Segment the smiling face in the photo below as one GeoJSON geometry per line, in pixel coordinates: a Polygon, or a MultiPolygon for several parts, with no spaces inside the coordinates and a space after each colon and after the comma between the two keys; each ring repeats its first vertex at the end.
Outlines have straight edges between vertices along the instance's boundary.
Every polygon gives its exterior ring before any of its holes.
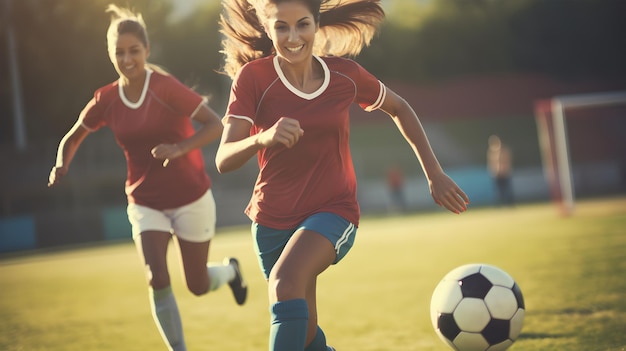
{"type": "Polygon", "coordinates": [[[130,81],[137,78],[143,78],[146,68],[145,68],[147,59],[149,55],[149,49],[144,45],[142,41],[133,34],[128,33],[126,34],[120,34],[117,39],[115,46],[110,50],[115,50],[110,53],[112,63],[120,76],[124,77],[130,81]]]}
{"type": "Polygon", "coordinates": [[[145,76],[147,59],[150,53],[148,39],[145,27],[140,16],[138,19],[123,19],[112,21],[107,32],[107,41],[109,57],[120,77],[130,81],[137,79],[143,79],[145,76]]]}
{"type": "Polygon", "coordinates": [[[266,32],[272,41],[277,54],[281,58],[292,64],[300,63],[312,58],[315,35],[318,29],[318,24],[315,20],[314,16],[306,5],[300,1],[284,1],[277,4],[271,4],[266,7],[266,32]]]}

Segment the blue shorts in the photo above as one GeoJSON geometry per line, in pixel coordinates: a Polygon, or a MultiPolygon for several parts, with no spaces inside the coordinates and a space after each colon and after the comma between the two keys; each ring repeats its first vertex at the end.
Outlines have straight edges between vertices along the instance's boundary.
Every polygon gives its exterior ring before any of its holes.
{"type": "Polygon", "coordinates": [[[357,227],[342,217],[332,213],[326,212],[321,212],[313,215],[304,220],[297,228],[283,230],[266,227],[253,222],[251,229],[254,240],[255,248],[261,269],[267,280],[274,265],[277,261],[290,238],[298,231],[303,230],[309,230],[314,231],[322,235],[332,243],[336,252],[336,258],[332,264],[338,263],[348,252],[353,245],[355,238],[357,227]]]}

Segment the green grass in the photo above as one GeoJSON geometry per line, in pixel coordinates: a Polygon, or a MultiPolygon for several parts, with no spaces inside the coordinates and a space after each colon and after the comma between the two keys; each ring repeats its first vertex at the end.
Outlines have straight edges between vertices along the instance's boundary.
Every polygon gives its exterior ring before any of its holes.
{"type": "MultiPolygon", "coordinates": [[[[513,209],[473,209],[459,216],[441,212],[391,217],[367,217],[363,219],[355,246],[346,259],[323,274],[319,283],[320,322],[331,344],[341,351],[370,351],[449,350],[433,331],[429,316],[430,295],[438,282],[450,269],[463,264],[481,262],[496,265],[511,274],[519,284],[525,296],[527,312],[521,336],[512,347],[512,351],[624,351],[626,345],[626,198],[580,201],[572,218],[561,218],[551,204],[526,205],[513,209]]],[[[133,350],[165,350],[150,315],[142,268],[131,243],[33,253],[0,259],[0,350],[12,351],[133,350]]],[[[253,254],[247,228],[221,229],[212,244],[211,257],[216,260],[228,255],[239,256],[250,285],[250,300],[244,307],[236,306],[227,288],[200,298],[193,296],[183,286],[174,246],[170,252],[173,285],[182,314],[188,347],[192,350],[267,350],[268,312],[265,285],[253,254]]]]}

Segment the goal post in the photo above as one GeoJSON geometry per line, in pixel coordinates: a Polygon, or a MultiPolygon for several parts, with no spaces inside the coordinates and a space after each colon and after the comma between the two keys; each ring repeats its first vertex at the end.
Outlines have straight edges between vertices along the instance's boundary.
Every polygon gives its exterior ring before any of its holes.
{"type": "Polygon", "coordinates": [[[570,151],[567,128],[567,113],[573,110],[626,104],[626,91],[619,91],[615,92],[609,92],[555,96],[549,99],[540,100],[535,103],[535,115],[544,171],[554,200],[560,205],[561,213],[566,216],[573,214],[575,198],[570,151]]]}

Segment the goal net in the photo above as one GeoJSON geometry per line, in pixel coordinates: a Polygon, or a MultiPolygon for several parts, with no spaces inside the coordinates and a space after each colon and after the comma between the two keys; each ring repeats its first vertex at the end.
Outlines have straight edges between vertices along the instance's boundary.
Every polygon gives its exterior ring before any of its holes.
{"type": "Polygon", "coordinates": [[[562,214],[566,216],[573,214],[576,193],[587,196],[618,193],[626,190],[626,91],[556,96],[550,99],[540,100],[535,103],[535,115],[544,171],[551,193],[552,199],[558,204],[562,214]]]}

